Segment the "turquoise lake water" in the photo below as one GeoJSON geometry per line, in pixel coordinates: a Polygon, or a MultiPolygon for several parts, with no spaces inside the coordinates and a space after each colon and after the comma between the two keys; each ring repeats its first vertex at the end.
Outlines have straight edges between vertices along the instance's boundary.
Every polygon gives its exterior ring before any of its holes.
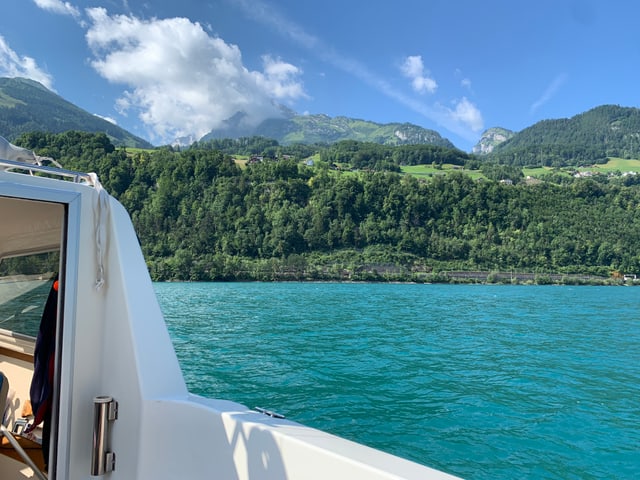
{"type": "Polygon", "coordinates": [[[640,477],[640,288],[598,287],[283,283],[175,283],[154,284],[190,391],[207,396],[227,399],[280,412],[289,418],[468,479],[630,479],[640,477]]]}

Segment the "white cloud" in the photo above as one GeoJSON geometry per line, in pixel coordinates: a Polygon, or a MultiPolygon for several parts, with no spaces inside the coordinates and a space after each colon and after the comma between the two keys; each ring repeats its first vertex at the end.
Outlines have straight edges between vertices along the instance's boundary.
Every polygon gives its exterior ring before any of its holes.
{"type": "Polygon", "coordinates": [[[406,58],[401,66],[401,70],[404,76],[410,79],[414,90],[419,93],[434,93],[438,87],[436,81],[429,76],[427,71],[425,72],[423,61],[421,56],[408,56],[406,58]]]}
{"type": "Polygon", "coordinates": [[[6,42],[3,36],[0,35],[0,76],[11,77],[25,77],[39,82],[49,89],[53,90],[52,86],[53,80],[51,76],[40,68],[32,57],[24,56],[19,56],[16,52],[12,50],[6,42]]]}
{"type": "Polygon", "coordinates": [[[463,78],[460,83],[462,87],[463,87],[471,91],[472,83],[471,85],[471,80],[467,78],[463,78]]]}
{"type": "Polygon", "coordinates": [[[542,96],[533,103],[530,108],[530,113],[534,113],[540,107],[548,102],[558,91],[567,80],[569,76],[565,73],[562,73],[556,76],[543,93],[542,96]]]}
{"type": "Polygon", "coordinates": [[[263,56],[264,73],[258,72],[252,72],[257,84],[275,99],[280,100],[285,100],[291,98],[297,98],[306,97],[302,84],[296,79],[303,72],[293,65],[284,62],[279,59],[274,59],[268,55],[263,56]]]}
{"type": "Polygon", "coordinates": [[[464,125],[474,132],[480,132],[484,127],[484,122],[480,110],[465,97],[455,102],[455,109],[448,109],[448,115],[455,123],[464,125]]]}
{"type": "MultiPolygon", "coordinates": [[[[270,27],[286,38],[307,49],[322,60],[358,79],[397,102],[433,121],[450,131],[470,141],[477,141],[477,136],[474,132],[481,129],[483,122],[481,113],[473,104],[466,99],[456,102],[454,110],[437,105],[429,105],[405,94],[392,86],[383,78],[372,72],[361,62],[333,49],[319,38],[308,33],[300,26],[286,18],[266,2],[259,0],[229,0],[241,8],[249,16],[261,23],[270,27]],[[477,130],[471,131],[470,125],[477,130]]],[[[428,89],[431,85],[435,91],[437,83],[425,74],[424,68],[416,68],[423,64],[421,57],[414,57],[420,60],[405,60],[404,64],[414,77],[419,76],[425,79],[417,82],[418,89],[428,89]]]]}
{"type": "Polygon", "coordinates": [[[68,2],[64,2],[60,0],[33,0],[36,5],[40,8],[54,13],[65,15],[69,15],[75,18],[80,17],[80,11],[74,6],[68,2]]]}
{"type": "Polygon", "coordinates": [[[107,121],[115,125],[117,125],[117,121],[113,118],[108,116],[103,116],[98,114],[94,114],[94,116],[95,116],[102,119],[107,121]]]}
{"type": "Polygon", "coordinates": [[[289,20],[270,5],[259,0],[229,0],[233,3],[239,6],[250,17],[256,21],[268,25],[275,30],[281,35],[289,38],[297,44],[314,51],[322,55],[326,54],[326,46],[322,44],[320,39],[308,33],[299,25],[289,20]]]}
{"type": "Polygon", "coordinates": [[[264,72],[250,71],[243,65],[240,48],[207,34],[200,24],[183,18],[141,20],[133,16],[118,15],[110,16],[104,8],[87,9],[91,24],[86,34],[87,41],[95,56],[91,64],[96,71],[110,82],[127,85],[128,89],[116,104],[123,115],[133,109],[149,129],[154,139],[169,142],[176,138],[192,134],[200,137],[238,112],[246,113],[243,122],[255,125],[267,118],[279,115],[273,100],[284,102],[306,96],[300,79],[301,70],[287,62],[267,56],[263,57],[264,72]]]}

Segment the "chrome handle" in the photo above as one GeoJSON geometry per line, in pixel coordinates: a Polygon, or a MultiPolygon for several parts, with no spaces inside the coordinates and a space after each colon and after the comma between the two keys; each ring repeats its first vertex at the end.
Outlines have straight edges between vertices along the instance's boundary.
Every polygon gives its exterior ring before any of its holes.
{"type": "Polygon", "coordinates": [[[115,466],[115,454],[108,451],[109,423],[117,419],[117,403],[111,396],[98,396],[93,399],[94,407],[93,438],[92,446],[91,473],[92,476],[100,476],[105,474],[114,470],[115,466]]]}

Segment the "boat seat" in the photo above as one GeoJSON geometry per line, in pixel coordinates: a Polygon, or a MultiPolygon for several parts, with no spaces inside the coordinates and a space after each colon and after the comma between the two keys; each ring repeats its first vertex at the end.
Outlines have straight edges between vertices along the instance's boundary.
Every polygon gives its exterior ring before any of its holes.
{"type": "MultiPolygon", "coordinates": [[[[1,441],[0,448],[0,454],[5,455],[27,464],[34,472],[35,476],[41,480],[46,480],[47,477],[42,473],[45,467],[42,449],[40,444],[24,436],[13,433],[0,420],[0,437],[1,441]]],[[[0,372],[0,414],[3,421],[7,405],[7,401],[9,390],[9,382],[4,373],[0,372]]]]}

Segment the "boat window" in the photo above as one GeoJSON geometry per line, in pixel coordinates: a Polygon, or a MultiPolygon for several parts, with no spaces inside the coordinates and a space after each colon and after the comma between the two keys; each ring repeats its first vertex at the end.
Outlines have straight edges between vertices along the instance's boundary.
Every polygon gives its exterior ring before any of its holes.
{"type": "MultiPolygon", "coordinates": [[[[15,402],[22,406],[31,397],[30,392],[33,377],[38,377],[40,384],[47,386],[40,408],[50,406],[51,410],[44,413],[51,416],[31,433],[41,439],[45,461],[49,451],[48,479],[56,478],[56,454],[58,446],[59,390],[59,366],[61,355],[61,339],[56,332],[62,331],[63,318],[56,318],[53,323],[54,333],[43,342],[37,342],[45,309],[55,278],[59,275],[64,278],[65,246],[68,204],[62,194],[45,192],[46,199],[40,199],[41,191],[17,186],[11,191],[25,193],[24,197],[0,195],[0,301],[0,348],[4,372],[13,386],[15,402]],[[49,375],[49,366],[52,360],[55,367],[53,381],[49,375]],[[35,344],[51,346],[53,340],[53,351],[43,348],[37,349],[35,344]],[[35,362],[34,357],[40,358],[41,362],[35,362]]],[[[39,407],[33,403],[34,413],[39,407]]],[[[4,478],[1,471],[0,478],[4,478]]]]}
{"type": "Polygon", "coordinates": [[[54,277],[60,265],[59,250],[55,251],[0,259],[0,328],[24,335],[36,337],[44,308],[54,277]]]}

